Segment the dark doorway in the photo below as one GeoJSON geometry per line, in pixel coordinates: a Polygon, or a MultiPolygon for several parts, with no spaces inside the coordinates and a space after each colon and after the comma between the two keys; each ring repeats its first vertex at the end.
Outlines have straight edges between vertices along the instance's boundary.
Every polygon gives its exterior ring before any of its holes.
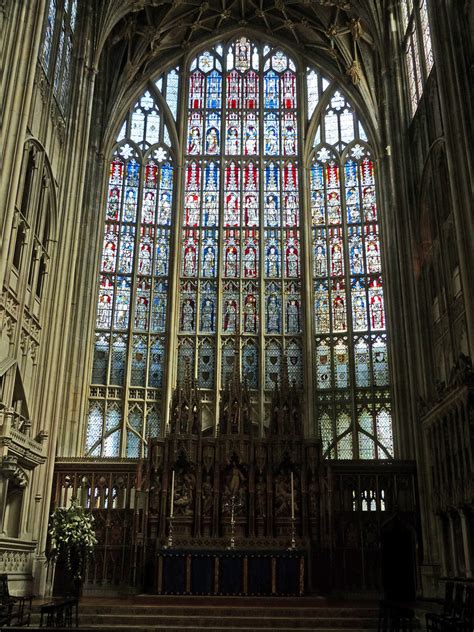
{"type": "Polygon", "coordinates": [[[397,515],[382,526],[381,536],[382,556],[382,577],[385,599],[398,602],[409,602],[416,599],[416,566],[415,543],[415,534],[411,526],[407,524],[397,515]]]}

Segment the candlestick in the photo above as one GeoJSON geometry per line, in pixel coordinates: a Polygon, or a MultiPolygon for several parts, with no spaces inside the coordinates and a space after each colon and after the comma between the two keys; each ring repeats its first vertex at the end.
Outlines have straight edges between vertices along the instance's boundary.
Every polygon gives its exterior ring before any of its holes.
{"type": "Polygon", "coordinates": [[[174,508],[174,496],[175,476],[175,471],[173,468],[172,473],[171,490],[170,511],[170,518],[174,517],[173,516],[174,508]]]}
{"type": "Polygon", "coordinates": [[[294,481],[293,472],[291,472],[291,517],[293,520],[295,516],[294,509],[294,481]]]}

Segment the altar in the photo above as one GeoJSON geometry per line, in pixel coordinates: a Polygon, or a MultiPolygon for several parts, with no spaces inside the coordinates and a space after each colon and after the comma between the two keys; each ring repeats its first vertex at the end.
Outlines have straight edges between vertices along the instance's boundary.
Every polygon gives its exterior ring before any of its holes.
{"type": "Polygon", "coordinates": [[[265,595],[292,596],[303,595],[305,590],[305,554],[297,550],[279,551],[211,550],[199,550],[163,549],[157,553],[155,588],[156,594],[177,595],[265,595]]]}

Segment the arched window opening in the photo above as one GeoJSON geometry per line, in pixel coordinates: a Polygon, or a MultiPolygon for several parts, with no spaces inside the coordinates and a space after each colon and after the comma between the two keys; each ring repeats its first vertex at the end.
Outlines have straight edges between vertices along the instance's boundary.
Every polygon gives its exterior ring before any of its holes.
{"type": "Polygon", "coordinates": [[[24,224],[20,223],[16,229],[16,233],[15,244],[13,254],[13,259],[12,261],[14,268],[20,272],[22,256],[22,252],[25,240],[26,230],[24,224]]]}
{"type": "Polygon", "coordinates": [[[163,433],[168,402],[164,395],[173,385],[172,362],[176,362],[176,377],[179,382],[189,372],[201,394],[203,420],[212,427],[216,422],[221,392],[237,365],[250,390],[253,413],[263,433],[268,425],[271,398],[284,371],[295,388],[314,392],[308,428],[313,435],[320,432],[326,459],[376,459],[393,457],[387,340],[375,162],[366,132],[348,97],[313,68],[302,67],[282,49],[240,37],[227,44],[220,43],[197,54],[182,73],[175,67],[148,85],[129,112],[119,132],[110,167],[101,262],[86,448],[88,456],[142,457],[148,437],[163,433]],[[309,121],[309,129],[315,129],[312,152],[304,152],[302,124],[309,121]],[[183,138],[177,136],[178,103],[184,123],[183,138]],[[306,279],[302,250],[310,260],[310,279],[306,279]],[[171,226],[176,227],[178,248],[171,248],[171,226]],[[183,165],[181,182],[175,175],[175,160],[183,165]],[[174,155],[173,138],[182,146],[182,157],[174,155]],[[303,371],[311,363],[315,370],[308,376],[303,371]],[[177,269],[176,280],[169,277],[171,269],[177,269]],[[313,314],[311,322],[305,322],[304,313],[313,314]],[[310,155],[308,164],[303,164],[302,155],[310,155]],[[309,187],[309,200],[300,192],[309,187]],[[170,309],[171,288],[175,308],[170,309]]]}
{"type": "Polygon", "coordinates": [[[42,47],[40,53],[40,60],[47,77],[52,82],[55,98],[63,114],[67,109],[71,86],[72,54],[74,43],[77,18],[77,0],[49,0],[49,4],[45,23],[42,47]]]}
{"type": "Polygon", "coordinates": [[[365,132],[352,106],[336,89],[328,99],[315,140],[311,171],[312,260],[314,301],[314,349],[316,408],[325,411],[319,416],[324,455],[330,458],[357,458],[364,459],[393,457],[393,443],[391,431],[388,358],[381,250],[375,182],[375,165],[365,132]]]}
{"type": "Polygon", "coordinates": [[[427,77],[430,73],[434,63],[431,40],[431,35],[428,12],[428,0],[403,0],[400,4],[401,20],[403,32],[402,39],[402,46],[404,50],[409,91],[411,115],[415,114],[423,92],[427,77]]]}
{"type": "Polygon", "coordinates": [[[104,233],[100,264],[100,274],[88,424],[86,440],[86,453],[92,456],[143,456],[148,437],[159,435],[163,408],[162,395],[165,357],[170,255],[170,236],[174,198],[174,165],[169,146],[170,136],[156,91],[151,86],[130,110],[119,133],[120,142],[115,146],[109,172],[104,233]]]}

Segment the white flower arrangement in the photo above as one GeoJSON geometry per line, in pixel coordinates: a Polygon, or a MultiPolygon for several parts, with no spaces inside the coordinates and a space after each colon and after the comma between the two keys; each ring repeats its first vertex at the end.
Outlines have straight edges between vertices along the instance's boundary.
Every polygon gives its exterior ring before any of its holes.
{"type": "Polygon", "coordinates": [[[98,543],[93,528],[94,518],[90,512],[86,512],[83,507],[73,500],[69,508],[57,507],[51,515],[49,528],[50,544],[47,554],[48,561],[56,561],[60,556],[64,559],[68,570],[72,573],[73,579],[81,582],[86,560],[93,554],[94,546],[98,543]]]}

